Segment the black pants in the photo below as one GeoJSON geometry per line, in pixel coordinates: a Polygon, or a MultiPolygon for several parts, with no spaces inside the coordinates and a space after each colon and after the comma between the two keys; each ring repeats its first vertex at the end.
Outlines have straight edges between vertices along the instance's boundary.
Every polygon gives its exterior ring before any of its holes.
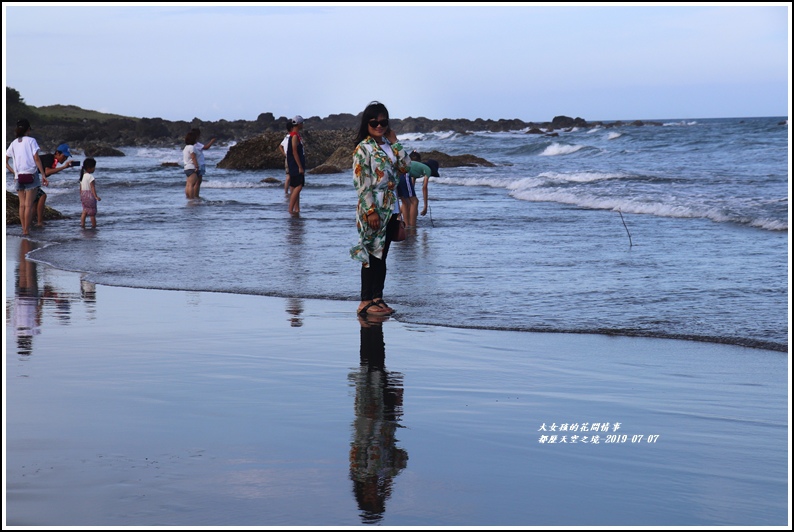
{"type": "Polygon", "coordinates": [[[398,214],[393,214],[388,223],[386,233],[386,238],[381,259],[379,259],[370,254],[369,257],[369,268],[362,265],[361,274],[361,301],[366,301],[376,299],[382,299],[386,275],[386,260],[391,241],[398,222],[398,214]]]}

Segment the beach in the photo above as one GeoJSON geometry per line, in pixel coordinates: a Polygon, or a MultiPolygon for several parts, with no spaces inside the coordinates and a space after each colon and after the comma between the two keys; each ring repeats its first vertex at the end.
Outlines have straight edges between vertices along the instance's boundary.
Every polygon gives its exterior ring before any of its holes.
{"type": "Polygon", "coordinates": [[[399,314],[380,323],[358,319],[355,302],[205,291],[132,288],[93,283],[84,275],[24,259],[37,244],[6,234],[5,263],[6,336],[4,358],[4,523],[8,528],[38,526],[216,526],[292,527],[297,526],[744,526],[789,527],[790,375],[788,353],[708,342],[601,335],[470,329],[400,322],[399,314]]]}

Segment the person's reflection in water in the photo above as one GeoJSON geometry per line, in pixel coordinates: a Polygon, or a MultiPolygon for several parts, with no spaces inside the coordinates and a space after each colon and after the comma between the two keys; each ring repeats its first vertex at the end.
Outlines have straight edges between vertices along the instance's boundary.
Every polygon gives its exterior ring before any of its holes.
{"type": "Polygon", "coordinates": [[[96,316],[96,284],[85,279],[81,278],[80,283],[80,291],[82,300],[85,302],[89,319],[93,320],[96,316]]]}
{"type": "Polygon", "coordinates": [[[403,375],[398,372],[390,372],[385,369],[385,347],[381,322],[389,317],[358,317],[361,323],[360,370],[350,374],[349,379],[356,389],[355,404],[356,416],[353,425],[353,437],[350,454],[350,477],[353,482],[353,491],[359,507],[363,524],[376,524],[384,517],[385,504],[391,493],[393,477],[406,467],[408,456],[405,450],[397,447],[395,435],[402,414],[403,396],[403,375]]]}
{"type": "Polygon", "coordinates": [[[38,247],[28,239],[21,239],[18,263],[18,270],[16,279],[14,309],[13,315],[17,340],[18,354],[26,356],[32,354],[32,348],[33,336],[39,334],[41,322],[41,300],[39,292],[37,267],[36,263],[27,259],[25,255],[38,247]]]}
{"type": "Polygon", "coordinates": [[[55,287],[45,282],[43,289],[41,298],[43,305],[54,304],[55,306],[55,310],[54,314],[62,323],[67,324],[71,321],[71,300],[72,294],[58,292],[55,287]]]}
{"type": "Polygon", "coordinates": [[[289,298],[287,301],[287,313],[291,316],[289,320],[291,327],[301,327],[303,324],[301,316],[303,312],[303,300],[295,298],[289,298]]]}

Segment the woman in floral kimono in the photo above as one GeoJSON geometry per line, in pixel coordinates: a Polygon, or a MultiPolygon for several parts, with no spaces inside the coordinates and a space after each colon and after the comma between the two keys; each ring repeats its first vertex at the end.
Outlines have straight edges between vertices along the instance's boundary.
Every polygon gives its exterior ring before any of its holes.
{"type": "Polygon", "coordinates": [[[357,310],[360,315],[370,314],[379,316],[388,315],[395,311],[382,300],[386,274],[386,259],[392,235],[396,229],[399,212],[395,191],[401,175],[409,170],[411,160],[406,151],[398,141],[395,132],[389,128],[389,116],[387,108],[380,102],[372,102],[364,109],[353,155],[354,182],[358,195],[356,218],[359,237],[359,243],[351,248],[351,258],[362,262],[361,277],[361,302],[357,310]]]}

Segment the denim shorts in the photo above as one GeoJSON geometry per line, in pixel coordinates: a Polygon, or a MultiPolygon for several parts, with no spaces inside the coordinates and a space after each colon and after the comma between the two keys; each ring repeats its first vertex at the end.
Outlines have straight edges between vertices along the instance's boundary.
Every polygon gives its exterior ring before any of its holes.
{"type": "Polygon", "coordinates": [[[197,173],[199,178],[204,176],[206,172],[205,170],[205,166],[201,166],[198,170],[194,169],[185,169],[184,172],[186,176],[186,177],[190,177],[192,174],[197,173]]]}
{"type": "Polygon", "coordinates": [[[38,188],[36,187],[41,187],[41,182],[40,173],[36,171],[34,179],[32,183],[24,184],[19,184],[17,180],[15,180],[16,184],[16,191],[25,190],[30,190],[38,188]]]}

